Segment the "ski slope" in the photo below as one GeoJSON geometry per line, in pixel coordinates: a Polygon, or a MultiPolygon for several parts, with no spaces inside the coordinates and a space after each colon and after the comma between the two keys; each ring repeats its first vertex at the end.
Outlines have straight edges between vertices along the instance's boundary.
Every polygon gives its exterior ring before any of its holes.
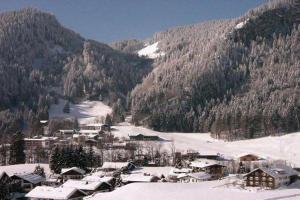
{"type": "Polygon", "coordinates": [[[111,108],[100,101],[84,101],[78,104],[74,104],[70,103],[70,113],[65,113],[64,114],[63,109],[65,102],[64,100],[60,100],[58,104],[54,104],[50,106],[49,112],[49,116],[50,118],[59,117],[67,118],[76,117],[81,124],[92,123],[94,123],[102,117],[104,117],[109,113],[111,113],[111,108]]]}
{"type": "Polygon", "coordinates": [[[171,132],[166,133],[154,131],[143,127],[137,127],[132,125],[127,122],[124,122],[113,128],[116,129],[112,132],[116,135],[114,136],[123,137],[128,137],[128,135],[137,134],[141,133],[147,135],[156,135],[164,139],[165,141],[160,142],[163,146],[164,149],[171,150],[171,141],[174,141],[175,146],[177,151],[182,151],[193,150],[198,151],[202,154],[215,154],[219,153],[224,155],[227,157],[235,157],[238,155],[245,153],[252,153],[257,154],[262,157],[273,159],[282,159],[286,160],[296,167],[300,167],[300,144],[299,146],[300,138],[300,133],[294,133],[281,136],[266,137],[255,139],[235,141],[233,142],[228,142],[212,138],[209,133],[169,133],[171,132]]]}

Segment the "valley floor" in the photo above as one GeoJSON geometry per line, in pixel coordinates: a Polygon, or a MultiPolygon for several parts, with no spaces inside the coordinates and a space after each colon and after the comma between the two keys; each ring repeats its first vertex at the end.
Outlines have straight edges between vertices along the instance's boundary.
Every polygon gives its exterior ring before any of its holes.
{"type": "Polygon", "coordinates": [[[276,159],[282,159],[286,160],[296,167],[300,167],[300,147],[299,143],[300,139],[300,133],[293,133],[282,136],[272,136],[255,139],[227,142],[221,140],[217,140],[211,137],[209,133],[169,133],[153,131],[153,130],[142,127],[137,127],[125,122],[113,127],[116,129],[113,132],[115,136],[122,137],[127,137],[132,134],[156,135],[164,139],[161,143],[166,150],[171,149],[171,141],[173,141],[177,151],[184,151],[191,150],[198,151],[202,154],[214,154],[219,153],[227,157],[234,157],[244,153],[253,153],[265,158],[276,159]]]}

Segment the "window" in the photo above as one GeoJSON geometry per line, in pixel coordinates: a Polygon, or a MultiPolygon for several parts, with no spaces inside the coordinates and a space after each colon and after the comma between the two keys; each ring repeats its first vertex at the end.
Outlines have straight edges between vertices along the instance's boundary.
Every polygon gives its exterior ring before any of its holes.
{"type": "Polygon", "coordinates": [[[266,177],[262,177],[262,181],[266,181],[266,177]]]}
{"type": "Polygon", "coordinates": [[[257,182],[256,180],[255,185],[258,186],[259,184],[258,180],[257,182]]]}
{"type": "Polygon", "coordinates": [[[266,173],[264,172],[263,171],[262,176],[266,176],[266,173]]]}
{"type": "Polygon", "coordinates": [[[253,185],[253,181],[251,181],[250,180],[249,185],[253,185]]]}
{"type": "Polygon", "coordinates": [[[249,180],[253,180],[253,177],[251,176],[247,178],[249,178],[249,180]]]}
{"type": "Polygon", "coordinates": [[[268,178],[269,181],[273,181],[273,178],[271,177],[268,178]]]}
{"type": "Polygon", "coordinates": [[[255,179],[257,182],[259,179],[259,177],[256,176],[255,179]]]}

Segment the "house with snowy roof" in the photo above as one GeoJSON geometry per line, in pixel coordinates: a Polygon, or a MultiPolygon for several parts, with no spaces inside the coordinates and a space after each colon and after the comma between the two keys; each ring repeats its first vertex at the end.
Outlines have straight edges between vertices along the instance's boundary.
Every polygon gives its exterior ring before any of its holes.
{"type": "Polygon", "coordinates": [[[193,169],[193,172],[205,172],[211,175],[211,179],[218,179],[225,176],[226,166],[223,165],[218,163],[217,161],[206,159],[198,159],[196,160],[191,162],[189,166],[193,169]]]}
{"type": "Polygon", "coordinates": [[[196,172],[198,173],[194,173],[182,174],[178,175],[177,177],[180,183],[195,183],[199,182],[208,181],[212,179],[212,176],[209,174],[205,172],[196,172]]]}
{"type": "Polygon", "coordinates": [[[298,175],[297,171],[293,170],[294,169],[287,167],[277,168],[269,167],[271,168],[261,167],[256,169],[255,169],[250,172],[244,176],[245,184],[246,186],[253,187],[262,187],[274,189],[284,185],[287,185],[291,183],[296,179],[298,175]]]}
{"type": "Polygon", "coordinates": [[[84,177],[85,173],[85,171],[77,167],[73,167],[71,168],[63,168],[61,171],[61,175],[60,173],[62,180],[63,178],[63,182],[64,182],[70,179],[82,179],[84,177]]]}
{"type": "Polygon", "coordinates": [[[77,180],[69,180],[65,182],[61,187],[65,188],[67,187],[71,188],[75,188],[79,190],[83,191],[88,194],[92,194],[95,192],[105,192],[110,191],[113,189],[112,185],[107,182],[97,181],[78,180],[77,180]]]}
{"type": "Polygon", "coordinates": [[[16,174],[10,177],[15,185],[19,184],[21,188],[22,188],[24,192],[28,192],[30,191],[37,186],[39,186],[45,181],[45,177],[43,177],[39,175],[31,173],[27,174],[16,174]]]}
{"type": "Polygon", "coordinates": [[[50,200],[48,199],[57,200],[79,200],[84,199],[82,198],[88,195],[82,191],[75,188],[65,187],[55,187],[43,186],[40,186],[36,187],[31,191],[24,196],[32,200],[50,200]]]}
{"type": "Polygon", "coordinates": [[[136,166],[131,162],[104,162],[101,168],[102,170],[107,171],[124,170],[132,170],[136,168],[136,166]]]}

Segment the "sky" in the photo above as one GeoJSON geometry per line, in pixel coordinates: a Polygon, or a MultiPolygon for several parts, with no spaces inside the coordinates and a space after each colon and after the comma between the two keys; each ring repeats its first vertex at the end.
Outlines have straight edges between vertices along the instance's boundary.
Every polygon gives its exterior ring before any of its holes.
{"type": "Polygon", "coordinates": [[[248,10],[266,2],[268,0],[0,0],[0,11],[15,10],[26,7],[34,7],[54,14],[63,25],[77,32],[86,38],[108,43],[115,41],[126,39],[143,39],[150,38],[156,32],[162,31],[168,28],[182,25],[191,24],[214,19],[219,19],[232,18],[240,16],[248,10]]]}

